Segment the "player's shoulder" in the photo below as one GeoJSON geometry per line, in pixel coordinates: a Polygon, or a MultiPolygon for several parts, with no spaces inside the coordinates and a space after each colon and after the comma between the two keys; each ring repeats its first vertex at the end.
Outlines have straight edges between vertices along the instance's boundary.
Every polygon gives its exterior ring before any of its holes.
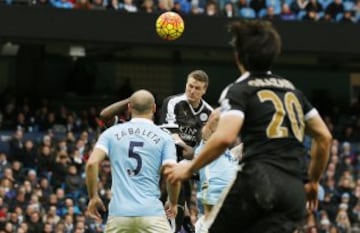
{"type": "Polygon", "coordinates": [[[172,140],[171,131],[165,127],[163,127],[160,125],[154,125],[154,126],[156,129],[156,133],[160,135],[158,136],[160,136],[165,139],[173,141],[172,140]]]}
{"type": "Polygon", "coordinates": [[[182,93],[178,94],[169,96],[164,99],[164,102],[171,103],[169,102],[174,103],[175,103],[183,101],[186,101],[187,99],[185,93],[182,93]]]}

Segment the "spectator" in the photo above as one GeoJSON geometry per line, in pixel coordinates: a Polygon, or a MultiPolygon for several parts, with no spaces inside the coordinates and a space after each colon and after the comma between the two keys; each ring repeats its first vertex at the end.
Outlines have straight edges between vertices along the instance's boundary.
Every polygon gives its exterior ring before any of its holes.
{"type": "MultiPolygon", "coordinates": [[[[239,0],[235,2],[235,7],[236,5],[235,10],[237,11],[241,10],[240,9],[249,7],[248,1],[246,0],[239,0]]],[[[231,2],[232,1],[228,1],[227,3],[231,2]]]]}
{"type": "Polygon", "coordinates": [[[92,9],[92,6],[90,2],[88,1],[90,0],[76,0],[76,3],[74,5],[74,9],[81,9],[88,10],[92,9]]]}
{"type": "Polygon", "coordinates": [[[76,199],[81,195],[84,188],[84,179],[78,174],[77,169],[75,165],[70,165],[68,168],[68,174],[66,175],[65,182],[65,192],[72,197],[76,199]]]}
{"type": "Polygon", "coordinates": [[[64,184],[65,178],[67,174],[68,167],[71,161],[66,152],[59,152],[56,157],[55,163],[53,167],[51,181],[52,186],[56,189],[60,187],[64,184]]]}
{"type": "Polygon", "coordinates": [[[36,0],[34,5],[38,7],[51,7],[49,0],[36,0]]]}
{"type": "Polygon", "coordinates": [[[22,162],[24,170],[31,169],[37,169],[37,162],[38,164],[37,158],[36,149],[32,140],[26,140],[22,151],[19,155],[21,157],[17,158],[22,162]]]}
{"type": "Polygon", "coordinates": [[[11,162],[15,160],[17,160],[21,161],[21,156],[23,149],[24,145],[23,138],[23,132],[21,129],[17,129],[19,130],[16,130],[10,141],[9,146],[10,148],[8,160],[11,162]]]}
{"type": "Polygon", "coordinates": [[[232,2],[230,1],[229,1],[225,3],[224,8],[222,11],[222,15],[228,18],[232,18],[237,16],[237,13],[235,8],[232,2]]]}
{"type": "Polygon", "coordinates": [[[92,0],[92,4],[91,9],[98,10],[104,10],[106,9],[106,5],[105,5],[103,0],[92,0]]]}
{"type": "Polygon", "coordinates": [[[172,9],[174,4],[173,0],[158,0],[157,9],[158,12],[161,13],[168,11],[172,9]]]}
{"type": "Polygon", "coordinates": [[[149,13],[154,13],[156,10],[154,5],[154,1],[152,0],[143,0],[143,4],[142,2],[140,9],[140,12],[149,13]]]}
{"type": "Polygon", "coordinates": [[[339,228],[341,233],[351,233],[351,224],[347,213],[346,210],[339,210],[339,212],[337,214],[335,222],[336,226],[339,228]]]}
{"type": "Polygon", "coordinates": [[[297,13],[301,11],[305,10],[306,5],[308,4],[309,0],[294,0],[290,5],[291,10],[295,13],[297,13]]]}
{"type": "Polygon", "coordinates": [[[116,11],[120,9],[120,5],[118,0],[111,0],[107,6],[107,9],[114,10],[116,11]]]}
{"type": "Polygon", "coordinates": [[[133,0],[122,0],[124,1],[123,4],[119,5],[121,6],[120,9],[123,12],[131,13],[135,13],[138,12],[138,8],[137,7],[134,3],[133,0]]]}
{"type": "Polygon", "coordinates": [[[282,6],[282,10],[279,16],[280,19],[286,21],[296,20],[297,18],[296,14],[292,12],[289,5],[285,3],[282,6]]]}
{"type": "Polygon", "coordinates": [[[3,173],[5,169],[6,168],[11,166],[11,165],[7,159],[7,157],[6,153],[0,152],[0,179],[1,177],[1,176],[3,173]]]}
{"type": "Polygon", "coordinates": [[[28,226],[28,233],[37,233],[42,232],[43,228],[44,228],[44,224],[42,222],[40,217],[40,213],[37,211],[32,211],[30,215],[30,220],[27,222],[28,226]]]}
{"type": "Polygon", "coordinates": [[[265,16],[264,15],[263,19],[271,21],[278,19],[279,19],[279,15],[277,15],[275,14],[275,10],[273,6],[268,6],[267,9],[265,16]]]}
{"type": "Polygon", "coordinates": [[[257,14],[261,11],[259,10],[265,9],[267,8],[266,1],[267,0],[250,0],[250,4],[249,2],[250,7],[254,9],[257,15],[259,15],[257,14]]]}
{"type": "Polygon", "coordinates": [[[212,0],[208,0],[210,1],[207,1],[205,8],[204,14],[207,16],[219,16],[218,6],[216,2],[212,0]]]}
{"type": "Polygon", "coordinates": [[[328,14],[331,18],[331,20],[335,20],[338,14],[340,13],[344,13],[344,7],[342,1],[343,0],[335,0],[329,4],[326,8],[325,10],[325,14],[328,14]]]}
{"type": "Polygon", "coordinates": [[[38,173],[42,176],[49,178],[50,176],[50,172],[51,172],[53,168],[53,164],[55,163],[55,159],[53,153],[52,155],[51,147],[49,146],[43,145],[45,146],[41,146],[39,151],[37,155],[38,167],[38,173]]]}
{"type": "MultiPolygon", "coordinates": [[[[349,10],[345,10],[343,14],[343,16],[339,22],[344,23],[354,23],[353,12],[349,10]]],[[[358,136],[354,131],[354,130],[350,133],[353,135],[349,136],[355,139],[354,141],[359,141],[359,137],[358,136]]]]}
{"type": "Polygon", "coordinates": [[[321,3],[317,0],[308,0],[310,1],[306,4],[305,9],[307,12],[310,11],[314,11],[318,13],[323,11],[324,9],[321,3]]]}

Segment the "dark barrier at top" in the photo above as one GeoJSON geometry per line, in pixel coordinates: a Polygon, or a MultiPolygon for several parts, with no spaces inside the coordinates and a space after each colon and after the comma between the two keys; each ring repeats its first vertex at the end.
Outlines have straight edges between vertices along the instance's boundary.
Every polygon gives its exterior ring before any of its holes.
{"type": "MultiPolygon", "coordinates": [[[[226,26],[230,19],[213,17],[184,15],[185,32],[179,40],[171,42],[161,40],[155,33],[155,22],[157,15],[151,14],[130,14],[111,11],[100,11],[94,10],[90,11],[47,8],[8,6],[1,6],[0,11],[0,40],[3,42],[11,40],[20,41],[56,41],[90,43],[104,43],[134,45],[136,44],[174,46],[191,46],[209,48],[228,48],[229,36],[226,32],[226,26]]],[[[274,23],[282,36],[284,52],[335,53],[360,55],[360,24],[325,23],[317,22],[287,22],[282,21],[274,23]]]]}

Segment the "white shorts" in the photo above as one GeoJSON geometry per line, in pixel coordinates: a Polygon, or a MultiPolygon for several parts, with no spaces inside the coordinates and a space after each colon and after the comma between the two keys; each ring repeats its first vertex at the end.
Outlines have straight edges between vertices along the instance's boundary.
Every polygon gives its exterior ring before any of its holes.
{"type": "Polygon", "coordinates": [[[109,216],[105,229],[105,233],[162,233],[173,233],[170,227],[169,222],[165,216],[156,216],[134,217],[119,217],[109,216]]]}

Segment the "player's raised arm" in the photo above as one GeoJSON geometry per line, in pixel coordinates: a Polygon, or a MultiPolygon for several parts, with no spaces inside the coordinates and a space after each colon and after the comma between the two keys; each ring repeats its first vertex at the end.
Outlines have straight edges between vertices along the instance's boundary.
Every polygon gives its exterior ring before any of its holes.
{"type": "Polygon", "coordinates": [[[100,117],[104,122],[108,122],[110,120],[118,114],[125,112],[127,110],[129,101],[129,98],[125,98],[127,99],[124,99],[109,105],[104,108],[100,113],[100,117]]]}

